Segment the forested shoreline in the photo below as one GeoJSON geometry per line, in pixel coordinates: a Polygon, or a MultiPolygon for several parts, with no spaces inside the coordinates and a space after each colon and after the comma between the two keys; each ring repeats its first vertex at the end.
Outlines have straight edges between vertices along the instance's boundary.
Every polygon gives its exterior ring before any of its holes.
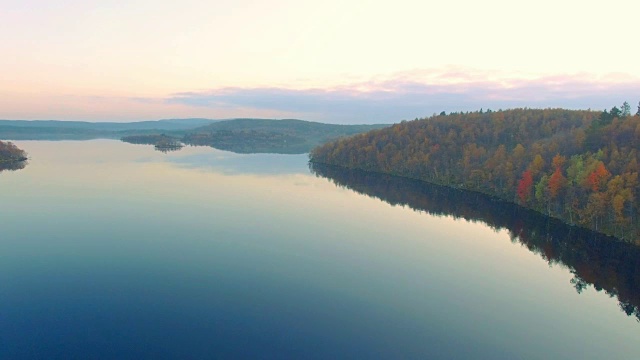
{"type": "Polygon", "coordinates": [[[6,142],[0,141],[0,171],[7,170],[16,170],[24,168],[27,155],[25,151],[20,149],[14,144],[11,142],[6,142]]]}
{"type": "Polygon", "coordinates": [[[640,281],[640,247],[614,238],[577,227],[568,226],[559,220],[550,218],[531,210],[478,193],[427,183],[417,180],[401,177],[316,163],[310,163],[310,169],[316,176],[328,179],[339,187],[349,189],[361,194],[384,201],[395,206],[407,206],[412,209],[435,216],[450,216],[472,222],[481,221],[496,231],[507,230],[511,241],[520,243],[532,252],[543,258],[550,266],[558,264],[567,267],[574,276],[569,282],[579,294],[591,286],[597,291],[603,291],[612,297],[617,297],[622,311],[640,321],[640,289],[637,285],[640,281]]]}
{"type": "Polygon", "coordinates": [[[266,153],[299,154],[307,153],[314,147],[331,140],[387,126],[383,124],[365,125],[348,125],[328,124],[292,119],[275,120],[265,119],[235,119],[218,122],[194,129],[169,132],[165,132],[161,134],[141,134],[121,137],[124,142],[158,145],[163,141],[196,146],[209,146],[217,149],[239,153],[266,153]]]}
{"type": "Polygon", "coordinates": [[[640,242],[640,213],[637,204],[639,186],[638,173],[640,134],[640,107],[634,116],[628,104],[603,111],[552,109],[520,109],[442,114],[406,122],[331,142],[314,149],[310,154],[310,161],[370,171],[392,174],[488,194],[561,220],[568,224],[580,226],[623,239],[640,242]]]}
{"type": "Polygon", "coordinates": [[[21,161],[27,160],[27,156],[26,152],[20,149],[14,144],[11,142],[6,142],[0,141],[0,161],[4,162],[21,161]]]}

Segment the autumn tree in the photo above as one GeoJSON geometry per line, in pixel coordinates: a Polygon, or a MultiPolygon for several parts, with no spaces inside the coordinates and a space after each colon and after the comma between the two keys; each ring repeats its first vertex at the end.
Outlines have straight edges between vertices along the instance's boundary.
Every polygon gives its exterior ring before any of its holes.
{"type": "Polygon", "coordinates": [[[541,155],[540,154],[536,154],[529,167],[531,171],[533,176],[537,176],[542,170],[544,167],[544,161],[541,155]]]}
{"type": "Polygon", "coordinates": [[[563,175],[560,167],[556,167],[556,169],[549,179],[549,194],[551,199],[555,199],[560,191],[565,185],[567,181],[563,175]]]}
{"type": "Polygon", "coordinates": [[[526,203],[530,197],[533,184],[533,179],[531,170],[528,170],[523,173],[521,178],[518,184],[517,193],[519,198],[522,203],[526,203]]]}
{"type": "Polygon", "coordinates": [[[627,106],[623,105],[621,110],[616,107],[602,112],[555,109],[520,109],[448,114],[404,122],[370,133],[328,143],[310,153],[311,161],[392,174],[484,193],[509,201],[514,201],[530,209],[576,224],[617,236],[632,237],[640,242],[640,207],[636,206],[640,190],[637,178],[640,171],[640,150],[637,146],[640,141],[640,103],[637,116],[628,116],[627,106]]]}
{"type": "Polygon", "coordinates": [[[599,191],[603,184],[606,179],[611,175],[602,162],[599,162],[595,169],[587,176],[587,181],[591,189],[595,192],[599,191]]]}

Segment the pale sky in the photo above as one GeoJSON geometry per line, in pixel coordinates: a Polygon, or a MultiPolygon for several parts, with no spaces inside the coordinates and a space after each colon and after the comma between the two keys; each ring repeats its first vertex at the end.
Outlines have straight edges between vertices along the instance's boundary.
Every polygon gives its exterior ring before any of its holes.
{"type": "Polygon", "coordinates": [[[291,1],[101,0],[0,0],[0,119],[49,119],[102,121],[126,121],[186,117],[228,118],[233,117],[293,117],[318,121],[351,123],[392,122],[430,115],[434,112],[517,107],[609,108],[628,100],[634,109],[640,99],[640,66],[638,45],[640,1],[616,0],[591,2],[567,0],[513,1],[430,1],[396,0],[392,1],[304,0],[291,1]]]}

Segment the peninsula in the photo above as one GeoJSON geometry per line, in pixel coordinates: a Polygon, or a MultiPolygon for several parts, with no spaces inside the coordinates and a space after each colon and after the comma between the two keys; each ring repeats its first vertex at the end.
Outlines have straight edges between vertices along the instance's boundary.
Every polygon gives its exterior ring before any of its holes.
{"type": "Polygon", "coordinates": [[[638,177],[640,157],[640,107],[636,115],[631,114],[629,105],[625,103],[622,107],[603,111],[552,109],[517,109],[501,111],[481,111],[435,115],[427,118],[403,122],[386,128],[327,143],[314,149],[310,154],[310,161],[407,177],[442,185],[483,193],[501,200],[514,203],[568,223],[620,238],[640,243],[640,208],[638,204],[639,187],[638,177]]]}
{"type": "Polygon", "coordinates": [[[14,144],[10,142],[6,142],[0,141],[0,171],[5,170],[15,170],[23,168],[27,159],[27,155],[26,152],[20,149],[14,144]]]}

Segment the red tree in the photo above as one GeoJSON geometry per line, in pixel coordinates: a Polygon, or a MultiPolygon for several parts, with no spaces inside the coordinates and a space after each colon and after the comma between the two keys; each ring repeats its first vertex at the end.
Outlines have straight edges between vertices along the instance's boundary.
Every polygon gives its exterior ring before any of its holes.
{"type": "Polygon", "coordinates": [[[526,202],[530,196],[533,183],[532,171],[528,170],[523,173],[518,185],[517,189],[517,193],[519,197],[522,202],[526,202]]]}
{"type": "Polygon", "coordinates": [[[555,171],[552,175],[549,180],[549,184],[548,184],[550,195],[552,199],[556,197],[566,182],[566,179],[562,174],[560,167],[556,167],[555,171]]]}
{"type": "Polygon", "coordinates": [[[588,183],[593,191],[599,191],[600,186],[602,180],[610,176],[610,172],[606,168],[602,162],[600,162],[594,171],[589,174],[587,178],[588,183]]]}

